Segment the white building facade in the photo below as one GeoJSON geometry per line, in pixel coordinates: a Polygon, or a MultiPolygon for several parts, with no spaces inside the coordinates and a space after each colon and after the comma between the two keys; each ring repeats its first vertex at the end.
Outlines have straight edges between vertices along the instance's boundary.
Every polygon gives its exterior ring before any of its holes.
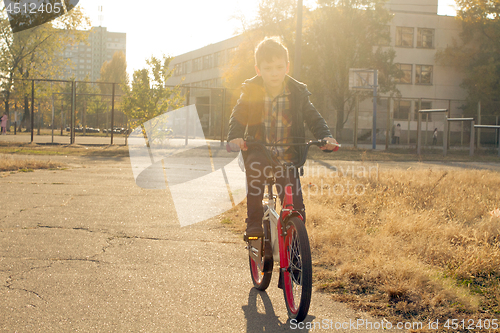
{"type": "MultiPolygon", "coordinates": [[[[463,78],[454,68],[438,62],[436,58],[437,53],[444,50],[460,37],[461,26],[454,16],[437,15],[438,0],[390,0],[387,5],[394,16],[388,28],[390,33],[390,41],[387,46],[392,48],[397,52],[394,61],[404,73],[403,77],[397,80],[397,87],[402,97],[380,102],[377,118],[378,140],[384,139],[387,129],[392,130],[392,126],[400,124],[402,131],[402,143],[414,142],[416,137],[418,109],[450,109],[451,116],[461,116],[461,106],[466,96],[466,91],[460,87],[463,78]]],[[[432,114],[423,118],[424,137],[432,134],[435,127],[441,132],[444,127],[444,114],[432,114]]],[[[360,105],[360,122],[358,128],[362,131],[372,130],[372,101],[366,101],[360,105]]],[[[346,127],[352,129],[354,125],[350,121],[346,127]]],[[[458,123],[454,127],[462,125],[458,123]]]]}

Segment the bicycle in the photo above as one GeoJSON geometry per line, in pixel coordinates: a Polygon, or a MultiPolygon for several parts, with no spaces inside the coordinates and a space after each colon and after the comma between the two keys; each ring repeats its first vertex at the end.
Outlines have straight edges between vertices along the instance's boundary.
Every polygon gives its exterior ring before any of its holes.
{"type": "MultiPolygon", "coordinates": [[[[292,144],[293,145],[305,145],[305,150],[301,160],[298,164],[288,163],[280,163],[277,159],[272,157],[265,146],[290,146],[291,144],[278,144],[266,145],[256,142],[246,141],[247,148],[262,147],[272,167],[272,175],[266,179],[267,194],[264,195],[263,206],[264,213],[263,222],[264,237],[249,237],[245,239],[249,253],[249,263],[252,281],[256,289],[263,291],[267,289],[270,283],[273,269],[274,261],[280,261],[280,279],[279,283],[283,288],[285,301],[289,318],[301,322],[306,318],[310,304],[312,289],[312,267],[309,241],[303,218],[299,211],[295,210],[293,204],[292,188],[290,184],[289,172],[294,172],[303,166],[306,160],[309,147],[313,145],[320,147],[325,145],[327,141],[310,141],[306,144],[292,144]],[[284,191],[284,197],[280,214],[276,213],[276,201],[277,197],[273,192],[273,186],[275,182],[275,170],[280,167],[285,168],[286,181],[284,191]]],[[[340,143],[335,145],[341,147],[340,143]]]]}

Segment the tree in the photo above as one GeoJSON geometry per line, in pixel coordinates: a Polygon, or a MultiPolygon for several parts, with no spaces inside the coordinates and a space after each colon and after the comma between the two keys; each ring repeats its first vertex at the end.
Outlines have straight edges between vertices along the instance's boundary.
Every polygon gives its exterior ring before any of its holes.
{"type": "MultiPolygon", "coordinates": [[[[123,87],[120,85],[127,84],[128,80],[126,70],[127,67],[125,55],[122,51],[118,51],[114,53],[111,61],[106,61],[102,66],[100,72],[100,82],[112,82],[120,84],[114,94],[123,94],[123,87]]],[[[100,89],[103,94],[112,94],[112,85],[108,84],[100,84],[100,89]]]]}
{"type": "Polygon", "coordinates": [[[349,68],[370,68],[379,70],[379,92],[397,91],[391,77],[399,73],[393,63],[395,55],[393,50],[376,46],[378,41],[389,38],[386,26],[390,21],[392,17],[384,5],[387,0],[320,0],[319,8],[312,13],[313,19],[310,28],[305,32],[304,53],[304,59],[305,69],[304,76],[315,93],[315,103],[323,110],[333,108],[335,116],[336,137],[341,138],[343,128],[348,119],[349,115],[354,108],[354,98],[356,94],[368,97],[360,93],[349,90],[349,68]]]}
{"type": "Polygon", "coordinates": [[[455,41],[453,45],[448,47],[437,55],[438,61],[443,64],[451,65],[464,74],[464,79],[461,85],[468,93],[464,112],[469,115],[475,115],[478,101],[482,101],[482,114],[498,114],[498,108],[491,107],[496,103],[500,103],[500,6],[498,1],[484,0],[456,0],[457,8],[457,17],[462,27],[459,41],[455,41]]]}
{"type": "Polygon", "coordinates": [[[183,100],[180,87],[171,88],[166,86],[166,81],[173,75],[173,70],[169,70],[169,64],[173,58],[164,55],[161,60],[153,56],[146,61],[148,67],[134,72],[130,88],[126,85],[127,89],[122,101],[123,111],[127,116],[130,128],[136,127],[153,118],[168,111],[177,109],[182,106],[183,100]]]}
{"type": "Polygon", "coordinates": [[[29,82],[18,79],[43,78],[53,78],[61,75],[64,65],[68,62],[63,57],[63,50],[66,45],[79,42],[84,40],[84,31],[77,30],[90,26],[89,20],[81,11],[79,6],[54,21],[20,32],[12,33],[5,7],[0,10],[0,85],[4,93],[5,111],[9,113],[9,102],[12,93],[24,98],[25,110],[25,119],[29,118],[28,94],[31,88],[29,82]]]}

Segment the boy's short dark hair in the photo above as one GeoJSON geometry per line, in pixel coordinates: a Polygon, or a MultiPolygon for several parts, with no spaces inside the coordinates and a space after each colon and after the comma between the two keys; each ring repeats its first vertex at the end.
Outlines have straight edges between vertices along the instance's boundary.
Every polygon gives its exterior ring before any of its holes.
{"type": "Polygon", "coordinates": [[[273,58],[284,58],[288,64],[289,61],[288,50],[280,41],[279,37],[267,37],[260,42],[255,51],[255,64],[259,69],[262,61],[271,62],[273,61],[273,58]]]}

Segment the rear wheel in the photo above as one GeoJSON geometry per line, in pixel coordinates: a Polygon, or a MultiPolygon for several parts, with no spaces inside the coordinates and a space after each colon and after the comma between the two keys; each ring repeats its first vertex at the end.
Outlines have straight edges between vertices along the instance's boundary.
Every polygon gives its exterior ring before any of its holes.
{"type": "Polygon", "coordinates": [[[264,231],[264,237],[263,244],[262,259],[261,259],[264,264],[264,271],[262,271],[252,258],[249,255],[249,262],[252,281],[255,288],[261,291],[266,290],[270,283],[272,275],[273,264],[272,255],[272,249],[269,242],[264,241],[266,239],[270,239],[270,230],[269,223],[263,223],[264,231]]]}
{"type": "Polygon", "coordinates": [[[254,261],[254,260],[249,257],[249,261],[252,280],[253,283],[255,288],[261,291],[262,291],[266,290],[270,283],[272,273],[270,272],[264,272],[260,270],[258,266],[254,261]]]}
{"type": "Polygon", "coordinates": [[[294,319],[299,322],[303,321],[306,317],[309,309],[312,289],[312,270],[310,246],[306,229],[301,219],[297,217],[292,217],[286,222],[285,229],[286,235],[284,241],[288,266],[282,275],[284,296],[288,312],[290,319],[294,319]]]}

